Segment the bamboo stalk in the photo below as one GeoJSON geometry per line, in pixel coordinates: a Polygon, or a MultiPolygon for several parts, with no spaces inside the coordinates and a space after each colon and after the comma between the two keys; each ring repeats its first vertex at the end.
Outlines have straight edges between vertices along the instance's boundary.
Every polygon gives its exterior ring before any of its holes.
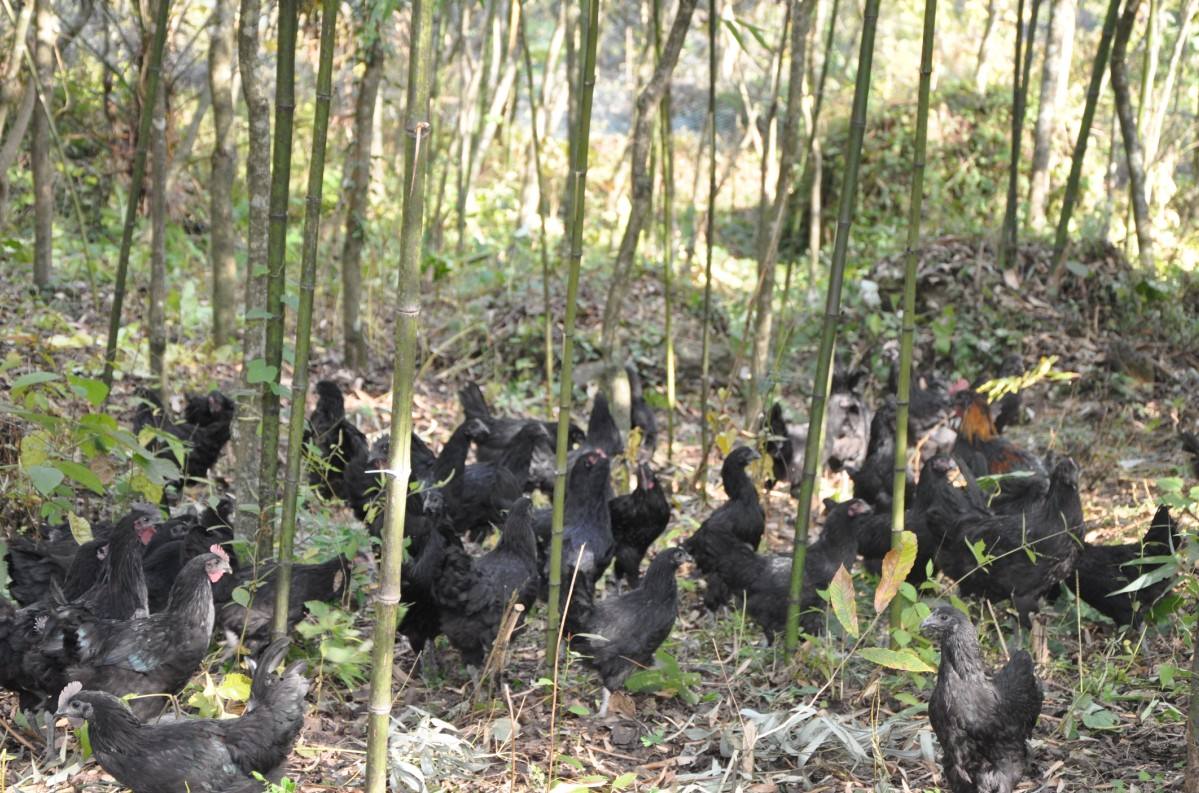
{"type": "MultiPolygon", "coordinates": [[[[915,300],[918,259],[917,251],[920,245],[924,178],[933,55],[934,51],[937,0],[926,0],[925,6],[914,153],[913,157],[905,261],[903,308],[896,415],[892,516],[892,548],[899,548],[901,534],[904,530],[905,491],[907,482],[906,461],[907,456],[911,374],[915,328],[915,300]]],[[[898,597],[891,602],[890,621],[892,630],[900,626],[902,603],[898,597]]]]}
{"type": "Polygon", "coordinates": [[[320,213],[332,87],[332,69],[338,0],[322,0],[321,32],[315,108],[303,235],[300,284],[295,347],[295,361],[291,392],[291,407],[288,426],[288,443],[279,545],[279,577],[272,628],[273,638],[286,636],[293,562],[293,549],[302,458],[314,298],[320,228],[320,213]]]}
{"type": "Polygon", "coordinates": [[[1055,235],[1053,254],[1053,269],[1050,281],[1054,291],[1060,282],[1065,264],[1065,254],[1068,240],[1070,220],[1076,203],[1088,141],[1105,73],[1113,35],[1118,17],[1120,0],[1110,0],[1105,16],[1074,152],[1060,215],[1055,235]]]}
{"type": "Polygon", "coordinates": [[[579,278],[581,265],[585,191],[589,156],[589,142],[598,37],[600,0],[580,0],[580,10],[583,26],[583,56],[579,61],[579,111],[571,138],[572,163],[569,188],[571,214],[567,288],[562,355],[559,377],[559,406],[556,443],[556,466],[554,487],[548,594],[545,662],[552,668],[556,665],[559,640],[561,577],[568,437],[572,399],[573,352],[579,278]]]}
{"type": "Polygon", "coordinates": [[[829,388],[836,332],[840,316],[841,290],[856,196],[857,178],[866,123],[875,35],[879,13],[880,0],[867,0],[864,10],[859,59],[854,95],[843,185],[840,198],[838,218],[817,367],[809,416],[809,430],[806,442],[796,519],[785,636],[785,646],[788,652],[794,652],[798,645],[798,623],[813,492],[822,439],[821,434],[829,388]]]}
{"type": "MultiPolygon", "coordinates": [[[[665,362],[667,417],[667,462],[673,463],[675,416],[677,407],[676,374],[673,321],[673,251],[674,153],[673,149],[671,92],[669,84],[664,91],[659,112],[660,148],[662,155],[662,232],[665,362]]],[[[654,36],[655,58],[661,59],[661,0],[653,0],[652,5],[654,36]]]]}
{"type": "Polygon", "coordinates": [[[544,320],[545,356],[544,364],[547,405],[547,416],[552,418],[553,406],[552,390],[554,365],[553,348],[553,327],[551,307],[549,248],[546,220],[548,213],[548,197],[541,162],[541,145],[538,127],[538,100],[534,88],[532,63],[525,26],[525,17],[520,8],[521,0],[515,0],[517,7],[517,21],[524,64],[531,121],[532,143],[538,193],[538,202],[540,257],[542,269],[542,281],[544,320]]]}
{"type": "Polygon", "coordinates": [[[110,314],[104,366],[102,379],[111,392],[115,362],[117,341],[121,324],[121,317],[126,287],[133,232],[145,175],[147,154],[152,122],[160,80],[162,59],[167,32],[170,0],[160,0],[156,8],[155,29],[149,65],[147,71],[146,94],[142,105],[131,180],[119,252],[112,307],[110,314]]]}
{"type": "Polygon", "coordinates": [[[392,695],[391,688],[397,615],[400,597],[408,482],[411,471],[411,443],[413,384],[417,350],[416,341],[420,311],[420,265],[428,150],[432,129],[430,111],[433,5],[425,0],[414,0],[411,15],[411,46],[409,54],[407,104],[405,115],[404,184],[398,288],[396,301],[395,356],[392,410],[393,425],[388,466],[390,470],[386,493],[386,510],[382,535],[383,543],[382,576],[376,604],[368,727],[366,793],[385,793],[387,786],[387,746],[392,695]]]}
{"type": "Polygon", "coordinates": [[[266,310],[270,315],[266,322],[264,355],[266,367],[275,369],[273,376],[261,385],[261,446],[259,488],[259,522],[256,545],[258,558],[268,557],[274,548],[274,512],[277,499],[278,451],[280,427],[280,398],[276,389],[281,381],[285,310],[283,300],[286,282],[286,242],[294,113],[294,79],[298,0],[281,0],[279,7],[278,53],[276,73],[275,131],[273,143],[268,237],[266,310]]]}
{"type": "Polygon", "coordinates": [[[1041,0],[1032,0],[1030,17],[1026,30],[1023,24],[1024,0],[1018,0],[1013,89],[1013,104],[1007,196],[1000,249],[1000,265],[1005,268],[1015,264],[1018,247],[1018,224],[1017,219],[1019,204],[1018,178],[1023,126],[1026,109],[1027,91],[1030,76],[1037,19],[1041,0]]]}
{"type": "Polygon", "coordinates": [[[716,157],[716,144],[717,140],[715,119],[716,101],[717,42],[718,0],[710,0],[708,23],[708,87],[707,120],[709,137],[708,156],[709,178],[705,227],[705,266],[702,317],[701,350],[701,410],[700,421],[702,454],[694,481],[706,507],[708,501],[706,481],[707,465],[710,447],[709,440],[708,412],[710,397],[709,371],[710,367],[710,317],[715,203],[717,190],[716,157]]]}

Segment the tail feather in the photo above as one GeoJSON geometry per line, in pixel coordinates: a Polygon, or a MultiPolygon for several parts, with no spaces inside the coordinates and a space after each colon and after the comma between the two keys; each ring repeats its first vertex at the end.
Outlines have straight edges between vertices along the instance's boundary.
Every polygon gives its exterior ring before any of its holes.
{"type": "Polygon", "coordinates": [[[475,382],[470,382],[459,391],[459,398],[467,418],[474,418],[487,419],[491,418],[491,413],[480,388],[475,382]]]}
{"type": "Polygon", "coordinates": [[[1169,548],[1177,549],[1181,541],[1181,535],[1176,521],[1171,517],[1168,507],[1163,505],[1159,507],[1148,530],[1143,539],[1143,546],[1161,546],[1162,551],[1166,553],[1169,548]]]}

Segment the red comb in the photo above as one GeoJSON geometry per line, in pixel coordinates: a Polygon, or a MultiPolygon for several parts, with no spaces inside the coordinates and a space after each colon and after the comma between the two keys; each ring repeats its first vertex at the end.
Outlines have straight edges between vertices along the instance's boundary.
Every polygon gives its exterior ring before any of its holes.
{"type": "Polygon", "coordinates": [[[217,556],[227,563],[230,562],[228,554],[219,544],[215,544],[210,547],[210,552],[217,556]]]}
{"type": "Polygon", "coordinates": [[[970,386],[969,382],[964,378],[960,378],[949,387],[949,394],[953,395],[961,391],[967,390],[970,386]]]}

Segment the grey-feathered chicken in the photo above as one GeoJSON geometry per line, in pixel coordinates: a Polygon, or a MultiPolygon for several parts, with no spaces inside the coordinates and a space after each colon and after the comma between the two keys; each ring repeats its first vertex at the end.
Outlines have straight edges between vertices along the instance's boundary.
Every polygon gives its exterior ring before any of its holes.
{"type": "Polygon", "coordinates": [[[1035,674],[1031,657],[1024,651],[1017,651],[1003,668],[992,676],[984,665],[975,628],[963,613],[949,606],[938,606],[923,623],[922,630],[940,643],[941,661],[929,706],[929,719],[942,747],[944,776],[952,793],[1010,793],[1029,768],[1028,740],[1037,722],[1043,701],[1042,687],[1035,674]]]}
{"type": "Polygon", "coordinates": [[[94,690],[83,690],[80,682],[71,683],[60,693],[58,713],[77,725],[87,721],[92,749],[101,767],[134,793],[261,793],[264,784],[254,779],[254,771],[277,782],[303,722],[308,681],[303,676],[305,665],[297,661],[276,678],[274,671],[282,662],[289,642],[279,638],[264,650],[253,678],[250,701],[244,714],[236,719],[197,719],[145,724],[117,696],[94,690]]]}

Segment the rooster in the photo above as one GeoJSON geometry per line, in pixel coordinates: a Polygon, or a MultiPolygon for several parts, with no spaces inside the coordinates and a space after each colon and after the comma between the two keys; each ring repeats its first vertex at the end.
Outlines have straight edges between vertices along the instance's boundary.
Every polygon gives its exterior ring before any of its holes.
{"type": "Polygon", "coordinates": [[[954,394],[955,409],[960,419],[957,440],[954,447],[954,455],[964,462],[975,476],[1010,473],[1017,471],[1029,471],[1042,475],[1047,472],[1039,460],[1000,435],[991,414],[990,406],[984,396],[965,387],[954,394]]]}

